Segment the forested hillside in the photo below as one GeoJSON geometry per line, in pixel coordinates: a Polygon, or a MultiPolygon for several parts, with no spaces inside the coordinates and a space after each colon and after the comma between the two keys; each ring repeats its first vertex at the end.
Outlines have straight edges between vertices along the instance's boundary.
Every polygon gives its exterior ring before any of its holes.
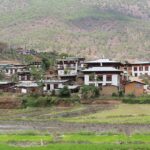
{"type": "Polygon", "coordinates": [[[53,51],[62,52],[89,57],[97,58],[103,56],[120,59],[126,59],[128,58],[133,59],[137,58],[144,59],[150,59],[150,0],[0,0],[0,41],[5,42],[16,47],[25,47],[31,49],[36,49],[42,51],[53,51]]]}

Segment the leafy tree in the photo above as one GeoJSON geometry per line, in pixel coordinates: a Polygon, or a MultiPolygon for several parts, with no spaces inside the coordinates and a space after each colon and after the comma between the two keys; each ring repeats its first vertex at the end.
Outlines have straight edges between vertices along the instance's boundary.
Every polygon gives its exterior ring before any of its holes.
{"type": "Polygon", "coordinates": [[[42,69],[38,69],[34,67],[32,67],[30,71],[31,75],[33,76],[34,80],[38,81],[38,82],[43,79],[44,74],[42,69]]]}
{"type": "Polygon", "coordinates": [[[63,88],[59,90],[59,96],[62,97],[70,97],[71,95],[71,93],[67,86],[64,86],[63,88]]]}
{"type": "Polygon", "coordinates": [[[46,70],[44,71],[48,70],[51,64],[50,60],[47,58],[43,58],[42,61],[42,66],[43,70],[46,70]]]}

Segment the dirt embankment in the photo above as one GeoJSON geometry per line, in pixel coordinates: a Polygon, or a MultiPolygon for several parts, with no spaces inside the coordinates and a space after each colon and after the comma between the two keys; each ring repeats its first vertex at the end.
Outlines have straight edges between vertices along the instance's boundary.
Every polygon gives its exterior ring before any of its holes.
{"type": "Polygon", "coordinates": [[[12,109],[21,108],[22,103],[21,100],[18,99],[16,95],[8,94],[9,95],[0,96],[0,109],[12,109]]]}

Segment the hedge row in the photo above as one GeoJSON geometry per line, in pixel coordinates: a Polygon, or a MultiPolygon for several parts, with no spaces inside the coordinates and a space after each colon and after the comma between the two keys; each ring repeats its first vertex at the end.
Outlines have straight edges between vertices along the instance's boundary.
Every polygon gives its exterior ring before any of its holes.
{"type": "Polygon", "coordinates": [[[129,97],[125,98],[122,100],[124,103],[135,104],[150,104],[150,96],[144,96],[140,97],[131,97],[133,98],[129,97]]]}
{"type": "Polygon", "coordinates": [[[46,96],[32,95],[25,95],[27,96],[23,96],[22,101],[22,102],[23,107],[47,107],[52,105],[56,105],[60,103],[58,102],[64,102],[73,103],[78,102],[80,101],[78,97],[61,98],[59,97],[46,96]]]}

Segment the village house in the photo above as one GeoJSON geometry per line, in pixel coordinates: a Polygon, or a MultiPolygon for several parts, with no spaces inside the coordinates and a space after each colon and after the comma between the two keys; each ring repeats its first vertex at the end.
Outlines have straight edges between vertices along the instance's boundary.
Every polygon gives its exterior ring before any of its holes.
{"type": "Polygon", "coordinates": [[[87,85],[96,85],[94,86],[102,88],[102,86],[111,85],[115,86],[120,87],[121,73],[123,72],[115,68],[111,67],[91,67],[93,68],[89,68],[82,71],[84,74],[84,84],[87,85]]]}
{"type": "Polygon", "coordinates": [[[128,83],[125,85],[125,95],[129,95],[142,96],[143,95],[145,90],[144,91],[144,86],[145,84],[143,82],[133,81],[128,83]]]}
{"type": "Polygon", "coordinates": [[[19,81],[32,81],[33,79],[33,78],[30,71],[26,70],[22,71],[17,72],[17,76],[19,81]]]}
{"type": "Polygon", "coordinates": [[[42,62],[40,61],[35,61],[33,62],[28,65],[31,70],[32,67],[39,68],[37,69],[41,68],[42,64],[42,62]]]}
{"type": "Polygon", "coordinates": [[[8,66],[7,66],[3,68],[3,73],[4,71],[5,75],[10,77],[11,76],[15,74],[17,74],[17,72],[25,71],[27,68],[27,66],[25,65],[10,65],[8,66]]]}
{"type": "Polygon", "coordinates": [[[3,92],[11,92],[13,89],[15,85],[15,83],[10,81],[0,81],[0,91],[3,92]]]}
{"type": "Polygon", "coordinates": [[[37,85],[39,84],[33,81],[23,81],[19,83],[15,86],[15,89],[17,93],[28,94],[41,94],[42,92],[42,87],[39,86],[41,85],[37,85]]]}
{"type": "Polygon", "coordinates": [[[57,90],[63,88],[65,84],[66,86],[68,84],[68,80],[44,80],[43,83],[44,84],[43,91],[46,92],[52,92],[53,90],[57,90]]]}
{"type": "Polygon", "coordinates": [[[124,69],[128,74],[129,77],[132,77],[130,76],[135,77],[139,77],[143,75],[147,75],[150,76],[150,62],[126,62],[123,67],[124,67],[124,69]]]}
{"type": "Polygon", "coordinates": [[[140,77],[142,75],[149,75],[150,77],[150,62],[136,62],[131,64],[132,70],[132,76],[136,77],[140,77]]]}
{"type": "Polygon", "coordinates": [[[59,59],[58,58],[57,63],[58,77],[62,80],[64,80],[75,81],[78,74],[82,69],[84,66],[84,60],[85,60],[84,58],[68,57],[64,59],[59,59]]]}

